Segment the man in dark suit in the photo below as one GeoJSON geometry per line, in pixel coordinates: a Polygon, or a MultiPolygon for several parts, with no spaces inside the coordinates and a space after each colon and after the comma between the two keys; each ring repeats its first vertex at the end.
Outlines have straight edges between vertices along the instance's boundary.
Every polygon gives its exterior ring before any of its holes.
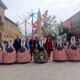
{"type": "Polygon", "coordinates": [[[32,37],[29,42],[31,55],[32,56],[33,51],[34,53],[35,45],[35,38],[32,37]]]}
{"type": "Polygon", "coordinates": [[[18,51],[21,47],[21,40],[18,36],[14,41],[13,45],[16,51],[17,53],[18,51]]]}

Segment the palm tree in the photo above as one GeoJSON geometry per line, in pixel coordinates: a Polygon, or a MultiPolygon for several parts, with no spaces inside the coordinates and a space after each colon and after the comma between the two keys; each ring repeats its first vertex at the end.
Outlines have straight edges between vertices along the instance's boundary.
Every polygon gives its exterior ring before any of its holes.
{"type": "Polygon", "coordinates": [[[32,9],[30,13],[28,12],[26,12],[31,19],[32,31],[32,35],[33,33],[33,26],[34,18],[36,18],[35,14],[36,16],[38,13],[33,12],[33,11],[32,9]]]}

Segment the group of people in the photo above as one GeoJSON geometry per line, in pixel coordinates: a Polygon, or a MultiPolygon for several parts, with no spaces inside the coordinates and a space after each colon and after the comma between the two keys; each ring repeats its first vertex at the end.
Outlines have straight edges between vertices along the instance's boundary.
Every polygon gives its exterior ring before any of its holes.
{"type": "Polygon", "coordinates": [[[25,39],[22,39],[18,37],[13,41],[11,40],[7,43],[3,44],[3,42],[0,48],[0,63],[16,63],[14,62],[21,63],[28,62],[32,61],[34,56],[36,55],[34,54],[38,55],[33,59],[37,59],[34,61],[38,60],[38,63],[40,58],[40,62],[42,58],[44,63],[45,59],[46,59],[46,63],[50,58],[52,53],[53,57],[52,55],[54,61],[80,61],[80,44],[77,40],[76,42],[76,37],[74,36],[71,37],[70,41],[66,41],[68,40],[65,38],[60,37],[62,36],[57,36],[55,40],[51,40],[53,39],[49,36],[43,38],[41,37],[33,36],[30,38],[26,37],[25,39]],[[45,55],[47,52],[47,56],[45,55]]]}
{"type": "Polygon", "coordinates": [[[55,61],[80,61],[80,44],[78,40],[77,41],[75,36],[72,36],[70,40],[71,41],[66,41],[68,40],[64,38],[63,40],[60,36],[59,38],[58,36],[57,41],[55,45],[54,52],[53,56],[55,61]]]}
{"type": "Polygon", "coordinates": [[[24,45],[26,49],[30,51],[32,57],[33,52],[34,54],[35,49],[39,50],[41,48],[45,48],[49,54],[48,54],[50,57],[50,51],[53,50],[53,42],[50,37],[43,37],[45,38],[37,37],[33,37],[33,36],[29,39],[30,38],[25,38],[27,39],[23,40],[23,44],[21,41],[22,40],[17,37],[17,40],[16,38],[13,44],[14,48],[15,48],[16,52],[21,48],[21,45],[24,45]]]}

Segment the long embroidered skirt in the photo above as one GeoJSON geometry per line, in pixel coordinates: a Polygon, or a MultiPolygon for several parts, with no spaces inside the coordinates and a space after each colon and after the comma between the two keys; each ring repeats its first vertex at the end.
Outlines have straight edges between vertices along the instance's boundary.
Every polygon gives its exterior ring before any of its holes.
{"type": "Polygon", "coordinates": [[[3,62],[4,64],[8,64],[15,63],[16,59],[16,51],[15,50],[11,52],[10,53],[6,51],[4,52],[3,53],[3,62]]]}
{"type": "Polygon", "coordinates": [[[53,55],[53,60],[56,61],[66,61],[67,60],[65,50],[66,49],[60,50],[55,49],[53,55]]]}
{"type": "Polygon", "coordinates": [[[76,50],[68,49],[66,55],[67,53],[67,59],[73,61],[80,61],[80,50],[78,49],[76,50]]]}
{"type": "Polygon", "coordinates": [[[24,63],[32,61],[31,60],[31,55],[29,51],[27,50],[23,52],[18,51],[16,59],[17,63],[24,63]]]}

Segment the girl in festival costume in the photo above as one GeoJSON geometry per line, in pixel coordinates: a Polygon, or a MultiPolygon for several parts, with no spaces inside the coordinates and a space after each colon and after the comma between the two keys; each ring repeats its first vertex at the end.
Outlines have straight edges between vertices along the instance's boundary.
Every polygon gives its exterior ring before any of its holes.
{"type": "Polygon", "coordinates": [[[67,59],[71,61],[80,61],[80,52],[78,47],[74,36],[71,37],[71,42],[69,46],[69,48],[66,53],[67,53],[67,59]]]}
{"type": "Polygon", "coordinates": [[[6,64],[10,64],[15,63],[16,59],[16,52],[14,48],[13,47],[13,41],[11,39],[8,44],[8,46],[6,50],[3,50],[3,63],[6,64]]]}
{"type": "Polygon", "coordinates": [[[21,48],[19,50],[17,54],[17,60],[16,58],[17,63],[24,63],[32,61],[31,60],[31,54],[30,53],[25,46],[25,40],[23,40],[25,39],[21,40],[21,48]]]}
{"type": "Polygon", "coordinates": [[[57,44],[56,42],[54,52],[53,56],[53,60],[56,61],[66,61],[67,59],[66,60],[66,55],[64,47],[62,43],[62,38],[59,36],[57,39],[57,44]]]}

